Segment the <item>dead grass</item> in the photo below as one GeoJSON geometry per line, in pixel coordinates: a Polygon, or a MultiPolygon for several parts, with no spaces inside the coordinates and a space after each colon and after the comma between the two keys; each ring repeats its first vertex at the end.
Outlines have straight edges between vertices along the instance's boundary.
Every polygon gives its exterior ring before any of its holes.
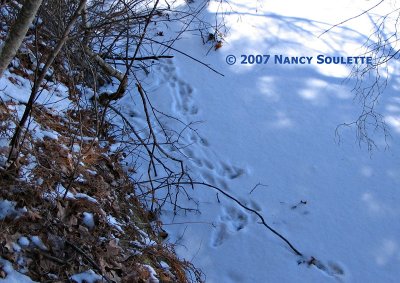
{"type": "MultiPolygon", "coordinates": [[[[84,69],[73,76],[65,69],[64,58],[62,53],[53,65],[54,76],[47,78],[48,85],[43,86],[51,92],[51,84],[62,83],[68,88],[71,107],[60,113],[40,105],[35,105],[31,118],[44,130],[57,133],[58,139],[46,137],[39,139],[29,132],[25,134],[16,169],[12,173],[0,171],[0,200],[14,201],[17,208],[23,208],[27,211],[18,217],[11,216],[0,221],[0,257],[11,262],[15,270],[23,271],[34,280],[41,282],[71,282],[71,275],[91,269],[103,276],[103,282],[150,282],[150,273],[145,265],[152,265],[160,282],[202,282],[202,274],[189,262],[178,259],[171,244],[164,243],[165,233],[162,229],[162,225],[155,215],[146,210],[139,199],[135,197],[135,186],[121,166],[119,154],[109,152],[113,139],[106,134],[113,126],[109,121],[105,121],[101,128],[102,142],[98,138],[98,118],[100,114],[93,107],[81,108],[73,104],[81,94],[75,84],[84,82],[84,69]],[[57,193],[60,187],[66,188],[72,194],[84,194],[96,200],[96,202],[83,198],[64,198],[63,194],[57,193]],[[87,227],[84,222],[84,212],[93,214],[94,228],[87,227]],[[40,248],[31,241],[34,236],[39,237],[47,249],[40,248]],[[19,241],[23,236],[31,240],[28,246],[18,245],[19,241]],[[110,215],[120,223],[119,228],[109,222],[110,215]],[[168,264],[169,269],[162,268],[161,262],[168,264]]],[[[10,72],[17,77],[9,77],[9,82],[20,86],[23,81],[19,77],[34,81],[34,65],[28,53],[21,52],[17,55],[18,65],[10,68],[10,72]]],[[[13,106],[19,102],[0,101],[0,136],[9,139],[17,122],[13,106]]],[[[27,40],[24,45],[35,54],[48,54],[50,48],[41,42],[52,41],[42,37],[37,43],[27,40]]],[[[0,151],[0,156],[7,157],[9,147],[2,147],[0,151]]],[[[0,265],[0,278],[6,278],[7,274],[0,265]]],[[[37,32],[41,37],[47,36],[39,28],[37,32]]]]}
{"type": "MultiPolygon", "coordinates": [[[[77,117],[90,117],[94,114],[84,110],[67,111],[63,117],[40,106],[33,113],[33,119],[44,129],[58,133],[58,139],[47,138],[35,139],[28,133],[21,152],[19,177],[15,178],[0,178],[0,198],[16,202],[18,208],[26,208],[27,212],[18,218],[10,217],[0,221],[0,256],[11,262],[16,270],[26,269],[27,273],[33,280],[41,282],[69,282],[72,275],[91,269],[105,277],[104,282],[150,282],[150,273],[144,265],[151,265],[157,273],[160,282],[182,282],[200,281],[201,274],[191,263],[177,259],[172,246],[163,242],[164,234],[161,224],[154,215],[148,212],[134,195],[135,187],[121,167],[118,154],[109,154],[109,144],[95,142],[95,123],[89,118],[77,120],[77,117]],[[31,242],[28,246],[20,246],[21,250],[14,248],[20,238],[38,236],[47,248],[43,250],[31,242]],[[64,198],[56,193],[59,186],[66,188],[73,194],[81,193],[94,198],[96,202],[83,198],[64,198]],[[84,224],[83,213],[93,213],[95,226],[92,230],[84,224]],[[108,218],[111,214],[120,224],[120,229],[112,225],[108,218]],[[169,265],[169,270],[162,268],[161,261],[169,265]],[[80,150],[73,150],[75,145],[80,150]],[[149,239],[153,244],[148,245],[149,239]],[[82,139],[82,132],[86,138],[82,139]],[[193,279],[189,280],[189,273],[193,279]]],[[[8,106],[0,104],[0,113],[1,121],[8,121],[13,115],[8,106]]],[[[1,132],[5,132],[7,127],[3,126],[1,132]]]]}

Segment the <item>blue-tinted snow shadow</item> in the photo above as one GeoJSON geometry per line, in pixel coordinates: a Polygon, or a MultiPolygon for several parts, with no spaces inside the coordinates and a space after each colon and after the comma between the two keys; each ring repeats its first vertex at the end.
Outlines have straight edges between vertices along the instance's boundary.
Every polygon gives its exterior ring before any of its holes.
{"type": "MultiPolygon", "coordinates": [[[[322,51],[307,42],[331,26],[327,24],[297,17],[287,17],[277,14],[266,13],[251,15],[257,18],[254,23],[267,18],[268,25],[258,34],[247,33],[227,42],[217,52],[211,51],[204,61],[225,74],[223,78],[199,65],[180,70],[178,85],[185,89],[190,86],[190,93],[200,112],[189,117],[194,120],[206,120],[199,132],[209,140],[210,148],[226,163],[248,166],[247,175],[227,183],[233,194],[253,199],[277,229],[296,242],[307,254],[314,255],[325,261],[342,261],[349,269],[360,270],[356,265],[372,267],[387,282],[395,273],[382,272],[383,268],[392,269],[393,258],[399,255],[394,230],[389,223],[397,222],[399,216],[397,187],[400,183],[400,164],[392,155],[398,154],[397,132],[393,130],[390,151],[378,151],[371,156],[365,148],[360,149],[354,129],[345,129],[341,135],[341,145],[337,144],[335,131],[338,124],[354,121],[361,110],[351,91],[355,80],[344,81],[351,69],[346,70],[339,76],[330,75],[332,66],[326,66],[322,69],[314,65],[259,65],[246,68],[238,65],[228,66],[225,61],[226,55],[233,54],[238,57],[249,52],[295,54],[314,56],[322,51]],[[247,191],[257,182],[268,183],[268,190],[258,189],[250,197],[247,191]],[[304,214],[290,208],[301,200],[306,200],[308,204],[304,214]],[[304,43],[294,39],[295,35],[305,37],[304,43]],[[365,244],[372,248],[365,250],[365,244]],[[353,248],[356,256],[351,255],[353,248]]],[[[338,28],[324,35],[320,40],[326,54],[340,56],[356,56],[360,54],[348,54],[345,43],[356,42],[362,45],[368,36],[351,29],[338,28]]],[[[396,83],[388,86],[379,109],[385,114],[389,110],[400,117],[400,102],[395,99],[396,83]]],[[[183,41],[186,50],[198,50],[201,43],[197,36],[189,41],[183,41]]],[[[213,174],[219,170],[219,165],[207,151],[202,161],[209,160],[214,169],[206,172],[213,174]]],[[[378,134],[376,138],[378,144],[385,148],[384,138],[378,134]]],[[[251,14],[238,14],[238,26],[244,23],[239,21],[251,14]]],[[[189,60],[183,56],[176,53],[176,61],[189,60]]],[[[211,45],[204,45],[204,55],[210,50],[211,45]]],[[[355,274],[355,278],[362,278],[361,274],[355,274]]],[[[392,81],[398,82],[398,78],[393,76],[392,81]]],[[[216,173],[208,179],[216,179],[216,173]]],[[[266,240],[260,235],[260,243],[266,240]]],[[[192,54],[198,59],[201,55],[192,54]]],[[[188,63],[180,66],[189,67],[188,63]]],[[[258,258],[261,262],[266,258],[258,258]]],[[[271,256],[266,252],[264,256],[271,256]]]]}
{"type": "MultiPolygon", "coordinates": [[[[348,254],[351,268],[359,264],[355,261],[363,262],[387,280],[391,280],[397,273],[392,269],[396,257],[400,255],[399,245],[395,237],[398,230],[389,224],[399,220],[400,210],[397,205],[400,198],[397,188],[400,183],[399,161],[392,157],[399,153],[400,101],[397,97],[399,77],[394,72],[376,110],[390,118],[392,138],[386,141],[381,131],[372,136],[380,148],[370,155],[365,147],[360,147],[356,134],[356,129],[346,128],[341,132],[341,144],[335,143],[337,125],[355,121],[363,108],[354,97],[353,88],[356,83],[354,79],[344,80],[351,72],[350,68],[340,77],[332,76],[313,65],[308,66],[292,65],[279,65],[253,66],[246,69],[241,66],[227,66],[225,62],[226,55],[239,51],[236,55],[253,50],[282,50],[283,54],[297,48],[297,54],[312,53],[307,47],[307,41],[303,44],[289,38],[280,39],[286,34],[294,33],[308,38],[329,26],[306,19],[270,14],[254,14],[255,17],[268,18],[272,21],[277,22],[277,26],[266,26],[263,37],[247,35],[227,44],[228,51],[221,50],[218,54],[212,54],[210,62],[218,62],[224,69],[225,78],[219,78],[209,90],[217,93],[206,106],[209,112],[228,107],[234,109],[213,120],[220,124],[213,129],[226,129],[219,135],[232,143],[225,143],[226,150],[219,148],[222,153],[235,153],[237,160],[251,161],[257,176],[264,174],[270,185],[279,184],[279,188],[271,195],[257,195],[259,203],[268,203],[268,208],[277,211],[284,209],[277,204],[284,199],[290,203],[302,198],[316,204],[311,217],[288,215],[281,212],[282,222],[295,222],[316,223],[324,231],[336,231],[333,237],[342,237],[344,243],[342,252],[351,247],[359,247],[360,242],[367,243],[372,248],[363,252],[363,258],[354,259],[348,254]],[[250,155],[258,157],[251,160],[250,155]],[[382,234],[388,235],[382,240],[382,234]],[[388,142],[389,150],[385,151],[388,142]]],[[[326,34],[321,40],[330,51],[328,55],[357,56],[360,54],[348,54],[344,48],[347,42],[358,42],[361,46],[369,36],[354,30],[338,28],[326,34]]],[[[315,242],[322,241],[328,246],[336,242],[324,237],[324,232],[318,231],[302,242],[304,248],[311,252],[323,253],[325,246],[316,247],[315,242]]],[[[343,254],[328,247],[332,258],[343,258],[343,254]]],[[[376,80],[373,75],[370,80],[376,80]]],[[[281,229],[285,230],[283,223],[281,229]]]]}

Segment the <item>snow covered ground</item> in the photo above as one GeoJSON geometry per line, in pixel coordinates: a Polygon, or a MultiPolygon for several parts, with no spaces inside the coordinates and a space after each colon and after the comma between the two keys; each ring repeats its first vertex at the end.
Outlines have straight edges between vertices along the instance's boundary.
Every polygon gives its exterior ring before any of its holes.
{"type": "MultiPolygon", "coordinates": [[[[355,81],[344,82],[351,69],[343,65],[276,65],[271,62],[265,65],[243,65],[239,63],[241,54],[281,54],[289,56],[315,56],[322,54],[328,56],[359,56],[362,51],[361,46],[372,32],[374,14],[382,15],[393,7],[391,3],[335,28],[318,39],[319,34],[333,25],[358,14],[375,5],[378,1],[260,1],[232,0],[224,19],[230,30],[222,48],[205,56],[209,47],[203,45],[194,30],[192,36],[187,33],[174,46],[202,60],[226,76],[220,76],[179,54],[171,61],[164,61],[158,69],[164,76],[158,77],[151,94],[159,100],[157,104],[185,121],[203,121],[197,128],[201,137],[189,133],[184,138],[193,145],[183,150],[192,162],[191,167],[204,181],[217,185],[264,215],[268,223],[291,241],[309,259],[314,256],[320,262],[315,265],[301,264],[287,245],[258,223],[258,219],[222,196],[207,188],[197,187],[193,194],[200,202],[201,215],[164,216],[164,224],[187,223],[166,226],[172,242],[177,242],[179,255],[193,262],[206,273],[208,283],[221,282],[397,282],[400,275],[399,209],[400,194],[399,137],[400,101],[396,96],[400,79],[392,75],[378,109],[386,117],[392,136],[388,140],[388,149],[382,135],[376,135],[375,140],[379,147],[371,153],[363,146],[359,146],[355,129],[343,129],[339,143],[334,131],[339,124],[354,121],[361,109],[351,91],[355,81]],[[238,62],[231,66],[226,63],[227,55],[236,55],[238,62]],[[257,183],[264,184],[252,190],[257,183]],[[165,91],[168,82],[169,96],[165,91]]],[[[221,7],[215,2],[208,8],[209,18],[221,7]]]]}
{"type": "MultiPolygon", "coordinates": [[[[387,141],[379,134],[374,137],[379,147],[370,153],[363,144],[360,148],[354,129],[342,129],[339,144],[335,131],[339,124],[353,121],[361,109],[351,91],[355,81],[344,82],[351,69],[343,65],[319,65],[315,63],[317,54],[329,56],[358,56],[373,27],[374,14],[382,15],[394,8],[392,1],[319,37],[322,32],[337,23],[363,12],[377,2],[361,0],[315,1],[271,1],[229,0],[230,6],[222,7],[216,3],[211,4],[203,18],[211,20],[217,10],[226,9],[224,19],[229,31],[222,48],[208,52],[211,45],[203,45],[196,30],[185,33],[173,46],[207,63],[225,75],[220,76],[186,57],[173,51],[175,59],[162,61],[145,85],[156,106],[186,122],[203,121],[196,125],[199,135],[186,130],[182,139],[192,145],[181,150],[190,160],[191,172],[201,180],[222,188],[248,206],[260,212],[271,226],[287,238],[303,254],[305,260],[318,259],[314,264],[299,263],[302,259],[294,254],[285,243],[260,224],[258,218],[239,207],[235,203],[212,190],[200,186],[190,193],[199,203],[201,213],[173,216],[166,212],[162,217],[171,242],[176,243],[179,255],[191,261],[206,274],[206,283],[299,282],[397,282],[400,277],[400,207],[400,162],[399,158],[400,100],[396,95],[400,85],[399,77],[394,76],[399,66],[391,65],[392,76],[378,108],[385,117],[392,135],[387,141]],[[240,65],[241,54],[301,56],[314,56],[313,63],[309,65],[275,65],[271,59],[267,65],[240,65]],[[239,58],[235,65],[228,65],[225,60],[229,54],[239,58]]],[[[4,93],[25,102],[26,97],[15,97],[15,92],[10,84],[4,93]]],[[[15,208],[9,203],[3,203],[3,216],[15,208]]],[[[21,282],[27,278],[15,272],[11,282],[21,282]]],[[[127,96],[124,111],[136,109],[127,96]]],[[[89,271],[75,276],[81,280],[94,274],[89,271]]],[[[146,125],[144,117],[132,118],[135,123],[146,125]]],[[[50,103],[45,92],[38,102],[50,103]]],[[[11,265],[0,258],[1,263],[12,273],[11,265]]],[[[91,216],[87,214],[87,226],[91,226],[91,216]]],[[[5,87],[3,78],[0,86],[5,87]]],[[[67,106],[61,103],[60,109],[67,106]]]]}

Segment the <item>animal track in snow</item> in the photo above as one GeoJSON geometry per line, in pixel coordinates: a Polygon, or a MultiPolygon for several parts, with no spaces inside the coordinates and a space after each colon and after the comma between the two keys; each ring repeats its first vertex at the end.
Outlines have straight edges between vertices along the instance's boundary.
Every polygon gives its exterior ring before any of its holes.
{"type": "Polygon", "coordinates": [[[212,162],[206,159],[205,158],[204,162],[205,166],[209,169],[212,170],[216,169],[215,168],[212,162]]]}
{"type": "Polygon", "coordinates": [[[190,115],[194,115],[198,114],[199,110],[197,106],[193,104],[193,88],[189,85],[183,81],[179,80],[178,83],[178,94],[176,103],[177,109],[184,113],[185,115],[190,114],[190,115]]]}
{"type": "Polygon", "coordinates": [[[321,263],[323,262],[318,261],[317,262],[315,265],[316,267],[329,276],[330,276],[334,277],[338,279],[342,279],[345,275],[344,268],[342,268],[339,264],[332,262],[331,261],[326,264],[321,263]]]}
{"type": "Polygon", "coordinates": [[[307,201],[303,200],[302,200],[296,204],[291,206],[291,210],[298,211],[296,212],[303,214],[303,215],[307,215],[311,212],[307,209],[307,201]]]}
{"type": "Polygon", "coordinates": [[[215,184],[215,179],[212,173],[208,170],[202,170],[201,173],[202,178],[208,183],[211,184],[215,184]]]}
{"type": "Polygon", "coordinates": [[[226,207],[225,210],[226,210],[224,214],[221,218],[221,220],[226,221],[229,225],[230,226],[232,231],[239,231],[243,229],[247,226],[248,222],[248,214],[244,212],[240,209],[232,206],[233,207],[226,207]]]}
{"type": "Polygon", "coordinates": [[[193,97],[194,91],[192,86],[184,81],[178,78],[176,71],[176,69],[173,65],[172,60],[165,60],[167,61],[158,68],[163,74],[163,78],[161,82],[168,82],[173,94],[173,110],[182,115],[196,115],[199,111],[198,107],[194,103],[193,97]]]}
{"type": "Polygon", "coordinates": [[[261,205],[260,205],[255,201],[251,199],[243,198],[239,198],[240,202],[246,206],[256,211],[260,212],[262,209],[261,205]]]}
{"type": "Polygon", "coordinates": [[[209,143],[207,139],[203,138],[200,139],[200,144],[205,147],[209,147],[209,143]]]}
{"type": "Polygon", "coordinates": [[[234,179],[238,178],[246,173],[245,169],[230,165],[224,162],[221,162],[221,175],[224,176],[228,177],[230,179],[234,179]]]}
{"type": "MultiPolygon", "coordinates": [[[[195,131],[187,131],[182,134],[182,144],[187,144],[190,146],[184,147],[179,151],[190,160],[192,166],[196,168],[200,178],[205,182],[217,186],[225,191],[229,191],[229,182],[242,176],[247,173],[245,169],[231,164],[227,161],[221,162],[213,152],[207,139],[201,136],[195,131]]],[[[178,118],[186,123],[191,122],[198,117],[195,116],[200,112],[195,100],[195,89],[187,82],[180,78],[172,60],[167,60],[159,66],[159,70],[162,74],[161,81],[169,86],[172,99],[172,110],[178,118]]],[[[211,236],[211,246],[216,247],[221,245],[232,235],[245,228],[249,222],[255,220],[239,208],[233,207],[225,207],[219,217],[219,221],[211,236]]],[[[261,210],[259,205],[253,202],[248,205],[256,210],[261,210]]]]}
{"type": "Polygon", "coordinates": [[[226,223],[219,223],[215,229],[217,230],[213,233],[212,237],[212,241],[211,243],[213,247],[217,247],[223,244],[223,242],[227,239],[229,234],[227,230],[227,226],[226,223]]]}
{"type": "Polygon", "coordinates": [[[231,235],[243,229],[247,226],[249,222],[249,218],[248,214],[244,212],[240,209],[232,206],[225,207],[223,212],[213,234],[211,243],[213,247],[221,246],[225,240],[231,235]]]}
{"type": "MultiPolygon", "coordinates": [[[[205,181],[210,182],[215,185],[222,184],[224,188],[228,188],[227,180],[229,180],[238,178],[246,173],[246,170],[229,164],[225,162],[219,162],[214,158],[209,150],[210,142],[205,138],[199,136],[195,131],[187,132],[185,137],[188,144],[194,144],[189,148],[182,149],[182,153],[189,158],[194,165],[203,169],[201,174],[205,181]]],[[[196,104],[193,96],[195,92],[194,88],[188,83],[179,78],[177,71],[172,60],[166,60],[158,66],[159,70],[162,74],[162,78],[163,82],[168,82],[170,87],[173,101],[172,104],[172,110],[182,117],[178,117],[184,121],[191,122],[193,115],[197,114],[199,110],[198,106],[196,104]]]]}
{"type": "Polygon", "coordinates": [[[312,257],[310,257],[312,258],[307,260],[303,258],[297,262],[300,264],[306,264],[309,266],[314,266],[322,272],[328,276],[334,277],[338,279],[342,279],[345,275],[345,270],[340,264],[330,261],[329,260],[327,264],[325,264],[321,261],[312,257]]]}

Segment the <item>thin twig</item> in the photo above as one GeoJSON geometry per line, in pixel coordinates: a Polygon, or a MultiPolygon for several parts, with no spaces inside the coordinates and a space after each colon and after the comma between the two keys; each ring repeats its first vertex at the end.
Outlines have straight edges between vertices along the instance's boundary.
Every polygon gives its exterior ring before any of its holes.
{"type": "Polygon", "coordinates": [[[114,282],[110,280],[107,276],[103,274],[103,272],[98,264],[88,255],[81,249],[71,242],[67,240],[66,239],[66,243],[72,247],[73,249],[79,253],[88,260],[89,263],[100,272],[102,276],[107,282],[111,283],[114,282]]]}
{"type": "Polygon", "coordinates": [[[118,60],[131,61],[129,60],[137,61],[154,60],[165,59],[174,58],[174,56],[170,55],[164,55],[162,56],[154,56],[136,57],[130,57],[112,56],[104,56],[103,58],[111,60],[118,60]]]}
{"type": "Polygon", "coordinates": [[[317,37],[319,38],[330,31],[336,27],[337,27],[345,23],[361,16],[367,13],[377,7],[385,1],[386,0],[381,0],[381,1],[372,7],[357,15],[347,19],[341,22],[334,25],[328,29],[326,30],[317,37]]]}
{"type": "Polygon", "coordinates": [[[198,182],[194,181],[192,182],[180,182],[180,185],[199,185],[204,186],[210,188],[219,192],[236,203],[241,207],[248,211],[249,211],[256,215],[260,220],[262,225],[264,226],[274,234],[284,241],[292,250],[295,254],[299,256],[303,256],[303,254],[297,249],[296,249],[292,243],[268,224],[267,223],[262,215],[257,211],[243,204],[243,203],[233,196],[227,193],[223,190],[213,185],[203,182],[198,182]]]}

